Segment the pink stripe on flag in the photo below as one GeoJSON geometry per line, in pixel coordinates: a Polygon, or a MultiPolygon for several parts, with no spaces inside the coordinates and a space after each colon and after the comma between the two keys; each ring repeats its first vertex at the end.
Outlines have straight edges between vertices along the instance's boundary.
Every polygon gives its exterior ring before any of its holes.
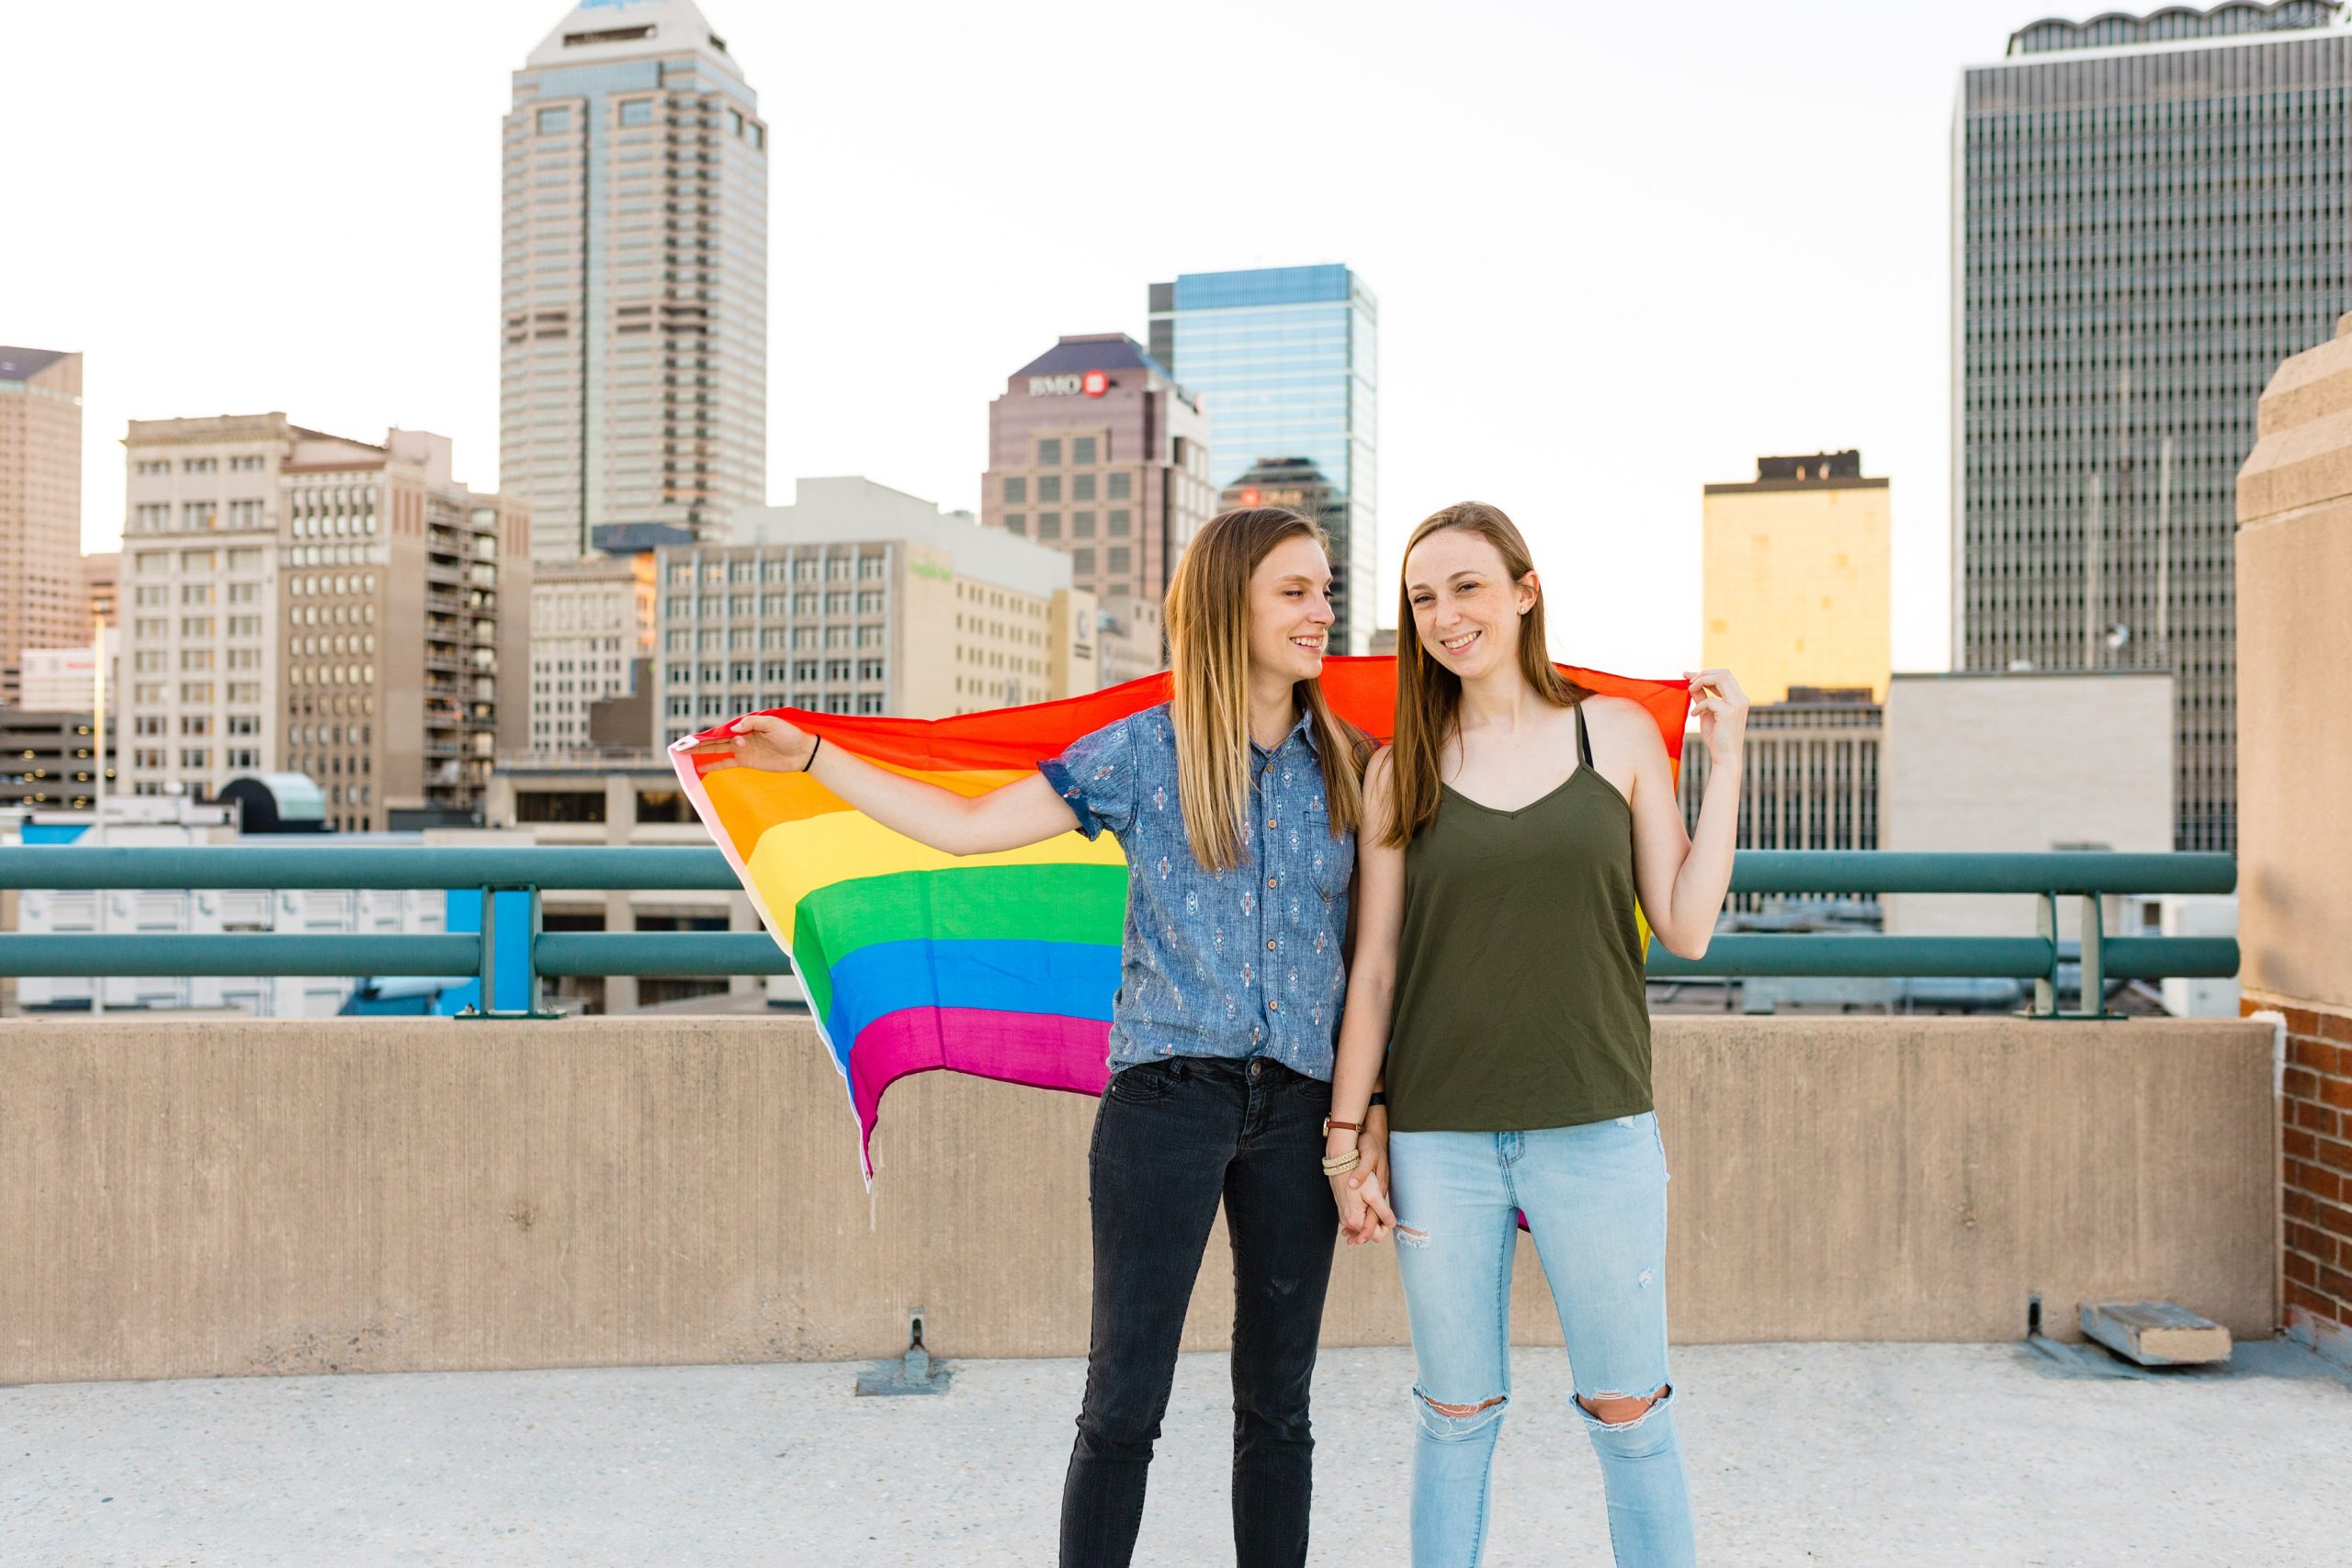
{"type": "Polygon", "coordinates": [[[871,1179],[870,1156],[866,1156],[883,1091],[895,1080],[912,1074],[945,1068],[993,1079],[1098,1096],[1109,1079],[1106,1021],[989,1010],[932,1007],[899,1010],[875,1021],[859,1033],[849,1055],[852,1098],[861,1129],[861,1153],[871,1179]]]}

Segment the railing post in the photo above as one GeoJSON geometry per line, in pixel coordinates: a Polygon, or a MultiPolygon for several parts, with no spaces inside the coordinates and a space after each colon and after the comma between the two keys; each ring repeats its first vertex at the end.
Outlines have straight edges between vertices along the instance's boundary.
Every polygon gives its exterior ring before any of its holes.
{"type": "Polygon", "coordinates": [[[525,985],[524,1015],[536,1018],[546,1016],[541,1008],[540,979],[536,959],[537,945],[543,929],[543,898],[541,889],[536,884],[526,889],[529,915],[527,936],[524,945],[523,961],[525,985]]]}
{"type": "Polygon", "coordinates": [[[2035,978],[2033,1003],[2030,1016],[2039,1019],[2053,1019],[2058,1016],[2058,983],[2060,942],[2057,893],[2050,892],[2039,895],[2037,905],[2037,932],[2050,946],[2050,965],[2048,975],[2035,978]]]}
{"type": "Polygon", "coordinates": [[[496,943],[495,888],[485,885],[481,891],[481,902],[479,1015],[485,1018],[495,1014],[496,943]]]}
{"type": "Polygon", "coordinates": [[[2105,976],[2103,943],[2103,896],[2097,893],[2082,895],[2080,957],[2081,988],[2079,1016],[2089,1020],[2110,1017],[2104,1005],[2105,976]]]}

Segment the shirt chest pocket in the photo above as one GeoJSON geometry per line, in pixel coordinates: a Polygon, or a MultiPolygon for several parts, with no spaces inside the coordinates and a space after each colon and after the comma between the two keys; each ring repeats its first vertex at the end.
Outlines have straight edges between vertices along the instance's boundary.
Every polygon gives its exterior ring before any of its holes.
{"type": "Polygon", "coordinates": [[[1295,849],[1289,852],[1295,874],[1304,877],[1304,886],[1312,889],[1323,902],[1336,902],[1347,893],[1353,872],[1353,834],[1332,836],[1328,814],[1318,793],[1297,809],[1298,831],[1295,849]]]}

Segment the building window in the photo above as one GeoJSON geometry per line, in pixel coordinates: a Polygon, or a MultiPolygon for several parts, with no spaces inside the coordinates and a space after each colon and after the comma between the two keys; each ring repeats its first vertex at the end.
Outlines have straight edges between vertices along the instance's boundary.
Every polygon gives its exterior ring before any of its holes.
{"type": "Polygon", "coordinates": [[[170,503],[141,503],[134,509],[134,532],[163,532],[170,528],[170,503]]]}
{"type": "Polygon", "coordinates": [[[862,681],[881,681],[884,677],[884,661],[880,659],[862,659],[858,663],[858,678],[862,681]]]}
{"type": "Polygon", "coordinates": [[[619,107],[619,124],[624,127],[650,125],[653,120],[653,101],[649,98],[624,100],[619,107]]]}
{"type": "MultiPolygon", "coordinates": [[[[1090,467],[1097,462],[1097,437],[1073,437],[1071,444],[1071,462],[1074,467],[1090,467]]],[[[1087,481],[1091,484],[1091,475],[1087,481]]]]}
{"type": "Polygon", "coordinates": [[[1096,499],[1097,479],[1092,473],[1072,475],[1071,482],[1071,500],[1076,501],[1092,501],[1096,499]]]}
{"type": "Polygon", "coordinates": [[[865,591],[859,592],[856,599],[856,611],[862,615],[879,614],[883,608],[883,594],[878,591],[865,591]]]}
{"type": "MultiPolygon", "coordinates": [[[[795,661],[793,668],[793,679],[803,685],[819,680],[819,663],[813,660],[800,660],[795,661]]],[[[808,706],[805,694],[793,705],[808,706]]]]}
{"type": "Polygon", "coordinates": [[[1125,508],[1112,508],[1107,514],[1107,532],[1111,536],[1121,537],[1128,536],[1131,530],[1131,510],[1125,508]]]}
{"type": "Polygon", "coordinates": [[[1113,472],[1107,476],[1108,498],[1112,500],[1125,500],[1131,499],[1132,476],[1129,472],[1113,472]]]}
{"type": "Polygon", "coordinates": [[[168,474],[171,470],[171,464],[169,460],[139,460],[136,465],[136,472],[142,477],[150,477],[168,474]]]}
{"type": "Polygon", "coordinates": [[[190,530],[210,530],[214,525],[217,511],[217,502],[210,501],[183,502],[182,524],[184,528],[190,530]]]}
{"type": "Polygon", "coordinates": [[[1002,482],[1002,501],[1008,504],[1025,504],[1027,498],[1027,481],[1025,476],[1007,476],[1002,482]]]}
{"type": "Polygon", "coordinates": [[[829,682],[845,682],[851,679],[852,662],[847,659],[829,660],[825,662],[825,679],[829,682]]]}
{"type": "Polygon", "coordinates": [[[230,465],[232,471],[260,471],[266,467],[264,457],[259,455],[249,454],[232,457],[230,465]]]}
{"type": "Polygon", "coordinates": [[[834,592],[825,594],[824,611],[829,615],[843,615],[849,613],[851,597],[846,592],[834,592]]]}
{"type": "Polygon", "coordinates": [[[1078,547],[1071,552],[1073,574],[1079,578],[1090,579],[1093,576],[1095,568],[1095,551],[1091,547],[1078,547]]]}
{"type": "Polygon", "coordinates": [[[539,109],[536,118],[538,134],[558,134],[569,131],[571,110],[567,107],[551,107],[539,109]]]}
{"type": "Polygon", "coordinates": [[[1061,442],[1059,438],[1040,438],[1036,444],[1037,467],[1058,467],[1061,463],[1061,442]]]}
{"type": "Polygon", "coordinates": [[[1096,513],[1091,510],[1081,510],[1071,513],[1071,537],[1076,538],[1092,538],[1095,535],[1096,513]]]}
{"type": "Polygon", "coordinates": [[[852,576],[852,562],[847,557],[835,557],[828,559],[826,563],[826,579],[831,581],[847,581],[852,576]]]}
{"type": "Polygon", "coordinates": [[[857,627],[857,646],[861,648],[878,648],[883,646],[885,628],[877,625],[869,625],[857,627]]]}
{"type": "Polygon", "coordinates": [[[187,473],[209,473],[217,470],[217,459],[210,457],[187,459],[183,463],[183,471],[187,473]]]}
{"type": "Polygon", "coordinates": [[[858,578],[862,581],[880,581],[885,574],[886,558],[877,554],[861,556],[858,562],[858,578]]]}
{"type": "Polygon", "coordinates": [[[1114,546],[1107,548],[1107,574],[1114,579],[1124,579],[1132,570],[1130,547],[1125,546],[1114,546]]]}
{"type": "Polygon", "coordinates": [[[1059,475],[1047,475],[1037,478],[1037,499],[1041,503],[1058,502],[1062,498],[1062,482],[1059,475]]]}
{"type": "Polygon", "coordinates": [[[1061,517],[1058,512],[1042,512],[1037,514],[1037,537],[1042,540],[1056,540],[1061,537],[1061,517]]]}
{"type": "Polygon", "coordinates": [[[1007,513],[1004,519],[1006,529],[1013,535],[1025,536],[1027,531],[1026,517],[1021,513],[1007,513]]]}

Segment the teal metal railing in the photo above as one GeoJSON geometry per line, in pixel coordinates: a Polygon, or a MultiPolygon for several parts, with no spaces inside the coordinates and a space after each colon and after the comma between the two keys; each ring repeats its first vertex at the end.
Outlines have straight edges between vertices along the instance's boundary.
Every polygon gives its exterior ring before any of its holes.
{"type": "MultiPolygon", "coordinates": [[[[565,976],[739,976],[790,973],[791,964],[765,932],[564,932],[541,930],[539,893],[549,890],[736,890],[736,876],[715,847],[196,846],[85,847],[0,847],[0,887],[21,889],[481,889],[486,930],[479,933],[362,935],[289,933],[0,934],[0,975],[58,976],[481,976],[487,1002],[501,967],[521,964],[528,1005],[484,1016],[539,1016],[539,979],[565,976]],[[493,917],[499,892],[527,895],[528,919],[508,923],[493,917]]],[[[2103,931],[2102,897],[2231,893],[2236,885],[2233,858],[2218,853],[1907,853],[1883,852],[1742,852],[1736,859],[1733,891],[1778,894],[2009,894],[2038,899],[2040,933],[2030,937],[1899,936],[1826,933],[1716,934],[1702,959],[1679,959],[1652,942],[1646,970],[1657,979],[1771,976],[1987,976],[2033,982],[2035,1017],[2098,1017],[2108,980],[2232,976],[2239,969],[2233,938],[2112,936],[2103,931]],[[2062,968],[2080,964],[2081,1013],[2058,1011],[2062,968]],[[2080,942],[2058,940],[2060,899],[2081,900],[2080,942]]]]}

